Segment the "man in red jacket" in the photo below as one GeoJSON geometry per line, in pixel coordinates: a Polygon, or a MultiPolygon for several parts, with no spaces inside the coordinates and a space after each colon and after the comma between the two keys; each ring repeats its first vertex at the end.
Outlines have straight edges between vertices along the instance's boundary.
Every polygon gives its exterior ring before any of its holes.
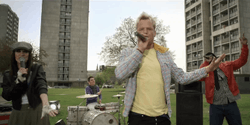
{"type": "MultiPolygon", "coordinates": [[[[233,61],[225,62],[221,63],[217,69],[212,72],[209,73],[207,77],[200,80],[201,81],[205,81],[205,88],[206,92],[205,93],[207,102],[211,105],[210,106],[209,111],[210,125],[222,125],[224,117],[226,117],[227,122],[231,125],[242,125],[242,122],[240,112],[238,107],[236,101],[237,100],[241,98],[238,87],[238,84],[236,83],[233,71],[238,69],[240,68],[247,63],[248,55],[248,49],[247,40],[244,36],[244,34],[243,33],[243,37],[239,39],[242,45],[241,52],[240,58],[233,61]]],[[[209,52],[204,56],[206,61],[202,64],[201,64],[200,68],[208,66],[213,59],[213,58],[217,58],[213,53],[209,52]]]]}

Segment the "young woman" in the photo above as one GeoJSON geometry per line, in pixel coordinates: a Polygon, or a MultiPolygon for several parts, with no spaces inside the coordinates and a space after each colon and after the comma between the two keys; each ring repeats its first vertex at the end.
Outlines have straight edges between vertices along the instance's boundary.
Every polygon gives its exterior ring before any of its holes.
{"type": "Polygon", "coordinates": [[[52,110],[49,105],[48,101],[47,90],[47,84],[44,71],[42,66],[38,64],[33,64],[32,59],[32,47],[30,43],[24,42],[18,42],[11,45],[12,50],[10,70],[5,71],[3,74],[3,82],[2,86],[3,88],[2,97],[7,100],[12,102],[13,109],[9,121],[9,125],[50,125],[48,114],[53,117],[56,116],[57,112],[56,110],[52,110]]]}

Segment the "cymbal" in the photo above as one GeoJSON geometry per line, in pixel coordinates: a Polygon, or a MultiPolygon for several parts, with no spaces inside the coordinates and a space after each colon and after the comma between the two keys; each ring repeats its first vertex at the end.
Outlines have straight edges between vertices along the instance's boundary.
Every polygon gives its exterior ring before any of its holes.
{"type": "Polygon", "coordinates": [[[124,92],[120,92],[121,94],[125,94],[125,90],[124,92]]]}
{"type": "Polygon", "coordinates": [[[118,95],[113,95],[113,97],[122,97],[124,95],[116,94],[118,95]]]}
{"type": "Polygon", "coordinates": [[[75,97],[78,98],[93,98],[98,97],[98,95],[86,94],[85,95],[77,96],[75,97]]]}

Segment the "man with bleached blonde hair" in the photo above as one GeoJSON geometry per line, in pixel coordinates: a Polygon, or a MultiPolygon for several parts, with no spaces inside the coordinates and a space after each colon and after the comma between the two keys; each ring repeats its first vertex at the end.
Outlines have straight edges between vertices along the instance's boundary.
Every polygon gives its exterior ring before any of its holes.
{"type": "Polygon", "coordinates": [[[170,117],[172,112],[171,108],[170,97],[170,91],[171,76],[174,80],[180,84],[188,84],[192,82],[200,80],[202,78],[207,76],[207,74],[217,68],[221,60],[225,58],[225,53],[215,61],[214,59],[209,66],[205,68],[198,69],[192,72],[185,73],[182,69],[178,68],[172,59],[170,53],[167,48],[161,46],[153,42],[156,35],[155,26],[155,21],[151,16],[144,12],[143,12],[137,20],[136,26],[137,32],[146,37],[146,41],[142,41],[139,37],[138,40],[138,45],[134,48],[127,48],[122,51],[120,59],[118,64],[115,70],[116,77],[119,79],[127,79],[128,77],[128,82],[126,86],[126,92],[124,102],[124,109],[123,116],[126,117],[128,116],[128,125],[171,125],[170,117]]]}

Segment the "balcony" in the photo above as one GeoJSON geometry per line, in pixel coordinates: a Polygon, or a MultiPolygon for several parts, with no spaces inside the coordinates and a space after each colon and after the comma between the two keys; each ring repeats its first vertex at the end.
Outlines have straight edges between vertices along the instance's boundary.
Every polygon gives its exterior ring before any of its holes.
{"type": "Polygon", "coordinates": [[[222,53],[220,52],[215,52],[214,54],[217,56],[218,56],[222,53]]]}
{"type": "Polygon", "coordinates": [[[66,4],[66,1],[62,1],[61,4],[66,4]]]}
{"type": "Polygon", "coordinates": [[[63,42],[59,42],[60,47],[61,46],[64,46],[66,44],[63,42]]]}
{"type": "Polygon", "coordinates": [[[191,24],[187,24],[187,28],[191,27],[191,24]]]}
{"type": "Polygon", "coordinates": [[[67,5],[72,5],[72,3],[70,2],[66,2],[67,5]]]}
{"type": "Polygon", "coordinates": [[[199,44],[197,47],[197,50],[201,50],[202,48],[201,44],[200,46],[199,44]]]}
{"type": "Polygon", "coordinates": [[[191,32],[189,32],[188,31],[187,36],[190,36],[191,34],[191,32]]]}
{"type": "Polygon", "coordinates": [[[63,78],[58,78],[58,81],[63,81],[63,78]]]}
{"type": "Polygon", "coordinates": [[[229,7],[236,5],[237,0],[235,0],[229,3],[229,7]]]}
{"type": "Polygon", "coordinates": [[[221,22],[228,19],[228,15],[223,15],[225,16],[221,17],[221,22]]]}
{"type": "Polygon", "coordinates": [[[58,67],[63,67],[63,65],[64,64],[60,63],[59,62],[58,67]]]}
{"type": "Polygon", "coordinates": [[[189,63],[190,62],[193,60],[190,58],[187,59],[189,63]]]}
{"type": "Polygon", "coordinates": [[[222,11],[226,9],[227,8],[227,4],[225,5],[220,7],[221,12],[222,11]]]}
{"type": "Polygon", "coordinates": [[[217,4],[219,1],[218,0],[214,0],[212,1],[213,5],[217,4]]]}
{"type": "Polygon", "coordinates": [[[216,31],[222,28],[220,27],[222,26],[216,26],[215,28],[214,26],[214,31],[216,31]]]}
{"type": "Polygon", "coordinates": [[[222,52],[225,54],[229,53],[229,49],[227,49],[222,52]]]}
{"type": "Polygon", "coordinates": [[[197,57],[193,57],[192,60],[197,60],[197,57]]]}
{"type": "Polygon", "coordinates": [[[70,46],[70,42],[66,42],[65,45],[66,46],[70,46]]]}
{"type": "Polygon", "coordinates": [[[200,12],[201,14],[201,9],[198,9],[196,12],[197,16],[200,12]]]}
{"type": "Polygon", "coordinates": [[[222,39],[222,43],[226,43],[229,42],[229,37],[222,39]]]}
{"type": "Polygon", "coordinates": [[[69,71],[63,71],[63,74],[69,74],[69,71]]]}
{"type": "Polygon", "coordinates": [[[219,11],[219,9],[213,11],[213,15],[218,13],[219,11]]]}
{"type": "Polygon", "coordinates": [[[232,13],[228,16],[231,18],[235,16],[237,16],[237,11],[232,13]]]}
{"type": "Polygon", "coordinates": [[[214,41],[214,46],[220,45],[220,40],[216,41],[214,41]]]}
{"type": "Polygon", "coordinates": [[[67,12],[71,12],[71,9],[66,9],[67,12]]]}
{"type": "Polygon", "coordinates": [[[192,66],[193,71],[194,70],[198,69],[198,68],[197,64],[196,66],[192,66]]]}
{"type": "Polygon", "coordinates": [[[187,67],[188,72],[189,71],[193,70],[192,69],[191,66],[187,67]]]}
{"type": "Polygon", "coordinates": [[[187,15],[187,19],[190,19],[191,17],[191,15],[187,15]]]}
{"type": "Polygon", "coordinates": [[[200,27],[198,27],[197,32],[203,31],[202,30],[202,28],[200,27]]]}
{"type": "Polygon", "coordinates": [[[191,17],[195,16],[196,15],[195,11],[191,13],[191,17]]]}
{"type": "Polygon", "coordinates": [[[216,19],[218,20],[214,20],[213,24],[215,25],[220,23],[220,19],[216,19]]]}
{"type": "Polygon", "coordinates": [[[64,63],[64,67],[69,67],[69,64],[68,63],[64,63]]]}
{"type": "Polygon", "coordinates": [[[193,52],[197,50],[197,47],[193,47],[192,50],[193,52]]]}
{"type": "Polygon", "coordinates": [[[197,36],[197,38],[202,36],[202,33],[198,33],[197,36]]]}
{"type": "Polygon", "coordinates": [[[63,49],[59,49],[59,51],[57,52],[63,53],[66,51],[63,49]]]}
{"type": "Polygon", "coordinates": [[[197,23],[196,19],[195,21],[191,21],[191,25],[195,25],[197,23]]]}
{"type": "Polygon", "coordinates": [[[63,11],[67,10],[64,8],[59,9],[62,11],[63,11]]]}
{"type": "Polygon", "coordinates": [[[238,40],[238,35],[234,35],[236,36],[231,36],[230,39],[230,41],[238,40]]]}
{"type": "Polygon", "coordinates": [[[63,71],[58,71],[58,74],[63,74],[63,71]]]}
{"type": "Polygon", "coordinates": [[[66,52],[64,53],[70,53],[70,50],[68,49],[64,51],[66,52]]]}
{"type": "Polygon", "coordinates": [[[60,28],[60,32],[64,32],[66,30],[64,28],[60,28]]]}
{"type": "Polygon", "coordinates": [[[64,21],[60,22],[61,25],[65,25],[66,23],[67,22],[62,22],[64,21]]]}
{"type": "Polygon", "coordinates": [[[234,48],[231,48],[231,51],[233,52],[237,52],[241,49],[238,47],[234,48]]]}
{"type": "Polygon", "coordinates": [[[66,21],[66,24],[70,25],[71,23],[71,21],[66,21]]]}
{"type": "Polygon", "coordinates": [[[197,30],[196,29],[192,30],[191,28],[191,34],[193,34],[197,32],[197,30]]]}
{"type": "Polygon", "coordinates": [[[200,54],[200,56],[198,56],[198,59],[202,59],[203,57],[204,56],[200,54]]]}
{"type": "Polygon", "coordinates": [[[200,23],[201,22],[201,18],[198,18],[197,21],[197,23],[200,23]]]}

